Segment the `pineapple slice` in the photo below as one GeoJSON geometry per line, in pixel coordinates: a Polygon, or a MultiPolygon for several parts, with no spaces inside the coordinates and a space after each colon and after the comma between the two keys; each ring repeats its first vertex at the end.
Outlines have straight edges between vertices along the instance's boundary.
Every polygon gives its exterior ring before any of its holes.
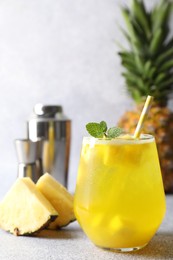
{"type": "Polygon", "coordinates": [[[40,177],[36,184],[36,186],[50,202],[57,211],[58,211],[59,217],[48,226],[49,229],[58,229],[64,226],[66,226],[71,222],[75,220],[75,217],[73,207],[73,196],[68,192],[64,186],[63,186],[57,181],[50,175],[50,174],[46,173],[41,177],[40,177]]]}
{"type": "Polygon", "coordinates": [[[10,232],[16,235],[22,235],[31,234],[35,232],[40,230],[46,226],[52,221],[57,218],[58,214],[57,212],[47,199],[42,195],[42,193],[37,190],[35,185],[30,178],[26,177],[17,179],[13,186],[6,195],[0,205],[0,227],[5,230],[10,232]]]}

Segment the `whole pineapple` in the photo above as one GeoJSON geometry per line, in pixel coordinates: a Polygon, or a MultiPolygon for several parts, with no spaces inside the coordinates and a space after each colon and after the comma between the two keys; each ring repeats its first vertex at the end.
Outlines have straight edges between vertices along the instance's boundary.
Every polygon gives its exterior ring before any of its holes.
{"type": "Polygon", "coordinates": [[[128,132],[134,133],[142,108],[143,102],[147,95],[152,95],[154,98],[154,102],[147,119],[144,125],[143,132],[152,134],[155,136],[158,149],[162,173],[165,191],[167,193],[173,193],[173,113],[168,109],[167,104],[169,96],[173,91],[173,38],[170,38],[170,31],[169,26],[172,4],[168,1],[162,1],[150,11],[147,10],[144,4],[143,0],[133,0],[132,9],[123,7],[122,11],[128,31],[122,30],[129,44],[129,50],[122,50],[119,54],[121,58],[121,62],[125,69],[123,73],[128,91],[129,93],[136,103],[136,109],[133,111],[126,112],[120,120],[118,124],[128,132]]]}

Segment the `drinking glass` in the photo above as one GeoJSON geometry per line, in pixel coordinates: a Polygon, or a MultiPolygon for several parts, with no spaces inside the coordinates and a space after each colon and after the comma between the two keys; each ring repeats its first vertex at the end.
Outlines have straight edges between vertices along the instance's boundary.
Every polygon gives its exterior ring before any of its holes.
{"type": "Polygon", "coordinates": [[[158,229],[164,217],[165,211],[165,197],[156,145],[154,137],[150,135],[141,135],[140,139],[127,139],[121,138],[111,139],[99,139],[91,137],[84,137],[82,147],[75,194],[74,207],[76,217],[83,230],[91,241],[96,245],[102,248],[109,249],[113,249],[118,251],[125,252],[136,250],[142,248],[147,245],[158,229]]]}

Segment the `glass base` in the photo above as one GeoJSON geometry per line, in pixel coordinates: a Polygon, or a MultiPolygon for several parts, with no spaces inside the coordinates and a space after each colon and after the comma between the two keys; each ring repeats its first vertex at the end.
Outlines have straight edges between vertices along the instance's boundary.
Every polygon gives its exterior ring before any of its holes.
{"type": "Polygon", "coordinates": [[[107,250],[119,253],[133,252],[141,249],[145,247],[147,244],[146,244],[142,246],[133,247],[129,248],[110,248],[102,247],[98,246],[101,248],[105,250],[107,250]]]}

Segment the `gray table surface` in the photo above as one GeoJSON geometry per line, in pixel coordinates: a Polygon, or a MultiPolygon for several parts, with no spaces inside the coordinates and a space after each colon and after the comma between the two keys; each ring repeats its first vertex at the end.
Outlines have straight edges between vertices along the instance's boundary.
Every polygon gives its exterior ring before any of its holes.
{"type": "Polygon", "coordinates": [[[67,227],[60,231],[50,231],[44,230],[36,237],[16,237],[0,229],[0,260],[48,260],[110,260],[117,259],[121,260],[132,259],[136,260],[137,259],[173,259],[173,195],[166,196],[167,206],[167,212],[164,220],[160,228],[157,233],[147,246],[143,249],[132,253],[117,253],[101,249],[92,244],[82,231],[77,222],[72,223],[67,227]]]}

